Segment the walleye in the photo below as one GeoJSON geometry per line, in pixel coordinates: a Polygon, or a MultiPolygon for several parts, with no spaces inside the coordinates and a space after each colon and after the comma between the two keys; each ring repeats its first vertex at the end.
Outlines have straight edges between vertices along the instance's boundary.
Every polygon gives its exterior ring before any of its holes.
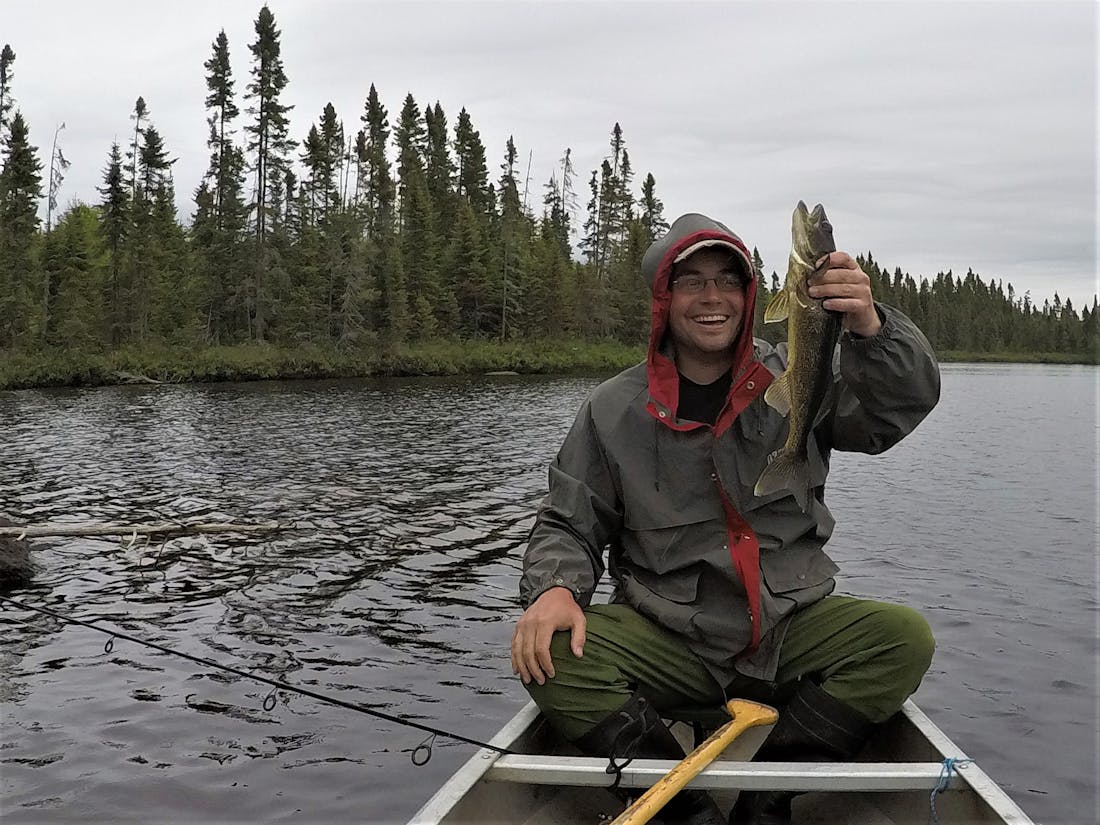
{"type": "Polygon", "coordinates": [[[816,271],[816,263],[820,258],[836,249],[830,224],[820,203],[810,213],[803,202],[799,201],[792,218],[792,245],[784,288],[771,299],[764,314],[764,322],[788,321],[788,364],[785,372],[769,385],[764,397],[766,402],[782,415],[789,417],[789,430],[786,442],[760,476],[753,490],[758,497],[786,489],[793,494],[804,512],[809,512],[812,492],[807,456],[807,442],[833,379],[832,367],[833,355],[841,330],[841,314],[823,309],[821,300],[812,298],[808,293],[808,280],[816,271]]]}

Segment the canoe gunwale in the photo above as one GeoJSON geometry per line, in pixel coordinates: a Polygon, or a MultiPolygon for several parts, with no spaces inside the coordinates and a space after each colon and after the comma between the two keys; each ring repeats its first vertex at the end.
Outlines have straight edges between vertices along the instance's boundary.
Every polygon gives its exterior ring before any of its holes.
{"type": "MultiPolygon", "coordinates": [[[[448,780],[409,821],[408,825],[435,825],[479,782],[483,780],[495,761],[502,755],[497,751],[482,747],[451,776],[448,780]]],[[[539,717],[539,711],[534,702],[528,702],[501,729],[487,744],[506,749],[510,748],[539,717]]]]}
{"type": "Polygon", "coordinates": [[[995,782],[948,737],[912,700],[908,698],[902,709],[902,713],[927,740],[945,759],[953,758],[964,762],[955,766],[955,773],[950,779],[949,788],[959,777],[1008,825],[1034,825],[1034,821],[1017,805],[999,785],[995,782]]]}

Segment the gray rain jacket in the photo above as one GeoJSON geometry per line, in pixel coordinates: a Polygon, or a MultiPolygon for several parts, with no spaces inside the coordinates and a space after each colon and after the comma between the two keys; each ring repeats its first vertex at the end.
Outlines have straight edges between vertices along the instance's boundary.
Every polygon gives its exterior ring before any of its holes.
{"type": "MultiPolygon", "coordinates": [[[[669,277],[677,255],[710,239],[733,244],[752,273],[748,248],[725,226],[701,215],[684,215],[647,252],[641,267],[654,292],[648,360],[600,384],[585,402],[549,471],[549,492],[540,507],[527,547],[519,593],[525,608],[549,587],[564,586],[586,607],[604,570],[604,549],[615,588],[612,600],[625,603],[683,638],[723,686],[737,673],[772,681],[789,614],[830,594],[837,566],[822,549],[835,526],[823,494],[831,449],[879,454],[910,433],[939,400],[939,370],[934,354],[924,335],[900,311],[877,303],[883,326],[875,337],[863,339],[843,334],[834,363],[836,378],[826,414],[820,417],[808,447],[815,492],[808,515],[786,491],[758,498],[752,490],[769,457],[786,442],[787,420],[765,403],[762,392],[786,368],[786,344],[774,348],[744,328],[736,345],[733,378],[727,402],[713,426],[677,418],[678,376],[666,337],[670,301],[669,277]]],[[[746,288],[744,316],[750,329],[756,297],[755,277],[746,288]]]]}

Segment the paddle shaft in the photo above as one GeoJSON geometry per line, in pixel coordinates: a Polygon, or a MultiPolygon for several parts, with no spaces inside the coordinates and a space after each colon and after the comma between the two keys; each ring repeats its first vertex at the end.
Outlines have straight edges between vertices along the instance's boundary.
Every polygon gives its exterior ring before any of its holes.
{"type": "Polygon", "coordinates": [[[777,712],[768,706],[745,700],[733,699],[727,703],[726,708],[732,717],[731,721],[722,726],[628,807],[610,825],[643,825],[651,820],[672,797],[682,789],[733,742],[742,733],[750,727],[775,723],[778,717],[777,712]]]}

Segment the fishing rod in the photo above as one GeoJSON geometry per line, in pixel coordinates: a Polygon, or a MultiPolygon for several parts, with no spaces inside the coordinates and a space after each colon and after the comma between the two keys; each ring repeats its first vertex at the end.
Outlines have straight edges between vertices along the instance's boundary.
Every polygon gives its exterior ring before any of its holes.
{"type": "Polygon", "coordinates": [[[351,702],[264,676],[246,671],[205,658],[196,656],[93,623],[71,617],[50,609],[29,604],[0,594],[0,601],[9,603],[22,609],[53,617],[68,623],[86,627],[111,637],[104,646],[104,652],[109,653],[113,650],[114,640],[118,638],[171,655],[272,686],[272,691],[264,698],[263,709],[269,712],[274,709],[277,699],[277,690],[281,689],[313,698],[319,701],[359,712],[393,723],[427,732],[432,735],[412,751],[411,760],[415,765],[422,766],[431,759],[433,738],[440,736],[503,754],[515,754],[513,751],[402,717],[376,710],[359,703],[351,702]]]}

